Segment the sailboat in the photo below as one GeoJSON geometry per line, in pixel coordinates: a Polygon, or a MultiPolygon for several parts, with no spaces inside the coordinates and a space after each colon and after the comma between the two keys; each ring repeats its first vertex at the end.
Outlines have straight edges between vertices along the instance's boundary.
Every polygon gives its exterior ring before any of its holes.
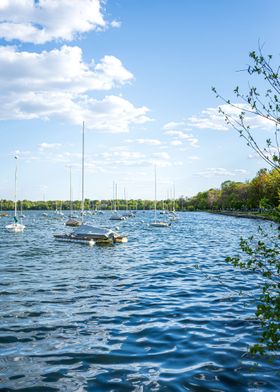
{"type": "Polygon", "coordinates": [[[110,229],[92,226],[83,222],[84,218],[84,130],[85,126],[83,121],[82,136],[82,196],[81,215],[82,223],[80,227],[74,229],[72,233],[68,234],[55,234],[54,236],[56,240],[64,242],[85,243],[83,244],[93,245],[98,242],[99,243],[108,243],[123,242],[127,242],[127,237],[115,232],[110,229]]]}
{"type": "Polygon", "coordinates": [[[154,221],[150,223],[150,226],[155,227],[170,227],[171,225],[171,223],[169,222],[157,220],[157,180],[156,165],[155,167],[155,192],[154,209],[154,221]]]}
{"type": "Polygon", "coordinates": [[[177,221],[176,209],[175,194],[175,186],[173,183],[173,188],[172,207],[171,211],[169,213],[169,219],[172,221],[177,221]]]}
{"type": "Polygon", "coordinates": [[[77,217],[73,215],[73,210],[72,193],[72,170],[71,166],[69,167],[70,171],[70,214],[69,218],[64,225],[72,227],[76,227],[81,225],[81,221],[75,218],[77,217]]]}
{"type": "Polygon", "coordinates": [[[128,203],[126,195],[126,191],[124,187],[124,198],[126,207],[126,211],[124,212],[122,216],[126,219],[129,218],[134,217],[134,214],[130,211],[128,209],[128,203]]]}
{"type": "Polygon", "coordinates": [[[114,207],[114,211],[109,220],[114,220],[121,221],[127,219],[124,216],[119,214],[118,211],[118,204],[117,206],[118,199],[117,184],[113,183],[113,197],[115,206],[114,207]]]}
{"type": "Polygon", "coordinates": [[[17,161],[18,157],[16,155],[15,157],[16,162],[15,171],[15,186],[14,205],[14,222],[11,224],[5,226],[6,230],[7,230],[10,232],[20,232],[24,231],[25,227],[23,224],[18,222],[17,213],[17,161]]]}

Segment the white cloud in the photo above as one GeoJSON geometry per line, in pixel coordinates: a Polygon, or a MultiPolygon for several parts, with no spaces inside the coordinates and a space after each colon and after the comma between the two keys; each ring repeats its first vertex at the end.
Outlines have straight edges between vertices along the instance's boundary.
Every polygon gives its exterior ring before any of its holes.
{"type": "Polygon", "coordinates": [[[6,91],[20,93],[26,92],[63,91],[74,93],[83,93],[87,91],[98,90],[109,90],[115,87],[125,84],[133,79],[133,75],[124,67],[119,59],[113,56],[104,56],[99,63],[95,65],[93,59],[89,65],[83,61],[81,48],[74,46],[64,46],[59,49],[54,49],[50,51],[44,51],[40,53],[34,52],[19,51],[14,47],[8,46],[0,48],[0,75],[1,91],[6,91]]]}
{"type": "Polygon", "coordinates": [[[102,157],[106,159],[128,159],[132,158],[133,159],[144,158],[145,156],[145,154],[139,152],[127,151],[116,151],[114,152],[105,152],[101,154],[102,157]]]}
{"type": "Polygon", "coordinates": [[[173,122],[170,122],[164,125],[164,130],[173,130],[179,128],[181,128],[185,126],[185,123],[183,122],[177,122],[171,121],[173,122]]]}
{"type": "MultiPolygon", "coordinates": [[[[202,110],[200,114],[189,117],[185,120],[184,125],[186,127],[200,129],[208,129],[222,131],[227,131],[232,128],[232,127],[225,122],[225,119],[223,114],[219,112],[219,107],[224,112],[228,114],[233,119],[238,121],[241,111],[250,109],[248,105],[243,104],[233,103],[234,106],[227,104],[222,105],[212,108],[207,108],[204,110],[202,110]]],[[[246,123],[253,129],[269,129],[273,128],[274,124],[270,121],[264,118],[246,113],[246,123]]],[[[176,124],[181,124],[179,123],[173,123],[176,124]]]]}
{"type": "Polygon", "coordinates": [[[36,156],[32,151],[24,150],[18,150],[11,152],[11,154],[10,155],[14,157],[16,156],[21,160],[29,161],[38,159],[37,158],[36,156]]]}
{"type": "Polygon", "coordinates": [[[40,143],[39,146],[38,145],[40,151],[50,150],[57,149],[61,147],[61,144],[59,143],[50,143],[42,142],[44,143],[40,143]]]}
{"type": "Polygon", "coordinates": [[[176,130],[167,130],[164,134],[172,137],[176,139],[175,140],[185,141],[189,143],[192,147],[198,147],[198,139],[192,134],[188,134],[182,131],[176,130]]]}
{"type": "MultiPolygon", "coordinates": [[[[217,107],[215,108],[208,108],[202,111],[199,115],[195,115],[190,117],[186,120],[187,125],[193,127],[191,128],[206,129],[214,129],[222,131],[226,131],[228,129],[228,125],[226,123],[224,119],[224,116],[220,113],[219,112],[219,108],[217,107]]],[[[236,114],[236,112],[230,114],[236,114]]],[[[223,108],[226,109],[228,108],[223,108]]]]}
{"type": "MultiPolygon", "coordinates": [[[[95,30],[103,29],[108,25],[103,16],[101,6],[102,0],[81,0],[77,1],[69,0],[2,0],[0,3],[0,37],[8,41],[16,40],[38,44],[42,44],[54,40],[72,40],[80,34],[95,30]]],[[[111,27],[119,27],[119,22],[113,21],[111,27]]]]}
{"type": "Polygon", "coordinates": [[[247,172],[246,170],[242,169],[226,170],[228,169],[222,168],[208,168],[204,170],[196,173],[197,175],[198,176],[206,178],[210,178],[218,176],[221,177],[233,177],[246,174],[247,172]]]}
{"type": "Polygon", "coordinates": [[[101,154],[97,157],[96,162],[98,162],[98,165],[111,170],[115,168],[119,171],[119,167],[149,167],[155,165],[155,164],[160,167],[167,167],[177,163],[171,161],[169,154],[162,152],[150,154],[148,155],[141,152],[135,151],[130,151],[118,149],[114,151],[108,151],[101,154]]]}
{"type": "MultiPolygon", "coordinates": [[[[274,158],[275,156],[279,158],[280,156],[280,149],[276,147],[269,147],[271,148],[261,149],[260,148],[260,153],[261,153],[266,157],[271,160],[273,160],[273,156],[274,158]]],[[[258,159],[263,160],[260,155],[256,152],[252,153],[254,154],[249,154],[248,157],[250,159],[258,159]]]]}
{"type": "Polygon", "coordinates": [[[153,146],[160,145],[163,143],[160,140],[156,139],[130,139],[125,141],[128,143],[133,143],[143,145],[149,145],[153,146]]]}
{"type": "Polygon", "coordinates": [[[174,140],[170,142],[170,145],[175,146],[179,146],[183,144],[182,141],[178,140],[174,140]]]}
{"type": "Polygon", "coordinates": [[[93,98],[88,95],[96,90],[106,91],[132,80],[133,75],[123,67],[121,61],[113,56],[104,56],[97,65],[93,61],[89,64],[83,62],[81,48],[64,46],[62,48],[40,53],[20,52],[14,47],[0,47],[0,120],[20,119],[25,120],[40,118],[46,120],[54,118],[61,121],[69,121],[75,124],[81,124],[85,119],[87,128],[110,132],[128,132],[130,124],[141,124],[151,120],[147,116],[148,111],[146,107],[136,108],[133,104],[121,97],[113,95],[109,95],[99,100],[93,98]]]}
{"type": "Polygon", "coordinates": [[[200,160],[200,157],[198,156],[188,156],[187,159],[190,160],[195,160],[193,161],[197,160],[200,160]]]}
{"type": "Polygon", "coordinates": [[[158,153],[153,153],[152,155],[153,157],[165,160],[170,160],[170,155],[166,152],[156,152],[158,153]]]}
{"type": "Polygon", "coordinates": [[[111,22],[111,26],[114,28],[120,28],[122,24],[120,23],[122,22],[118,21],[115,20],[111,22]]]}
{"type": "MultiPolygon", "coordinates": [[[[138,168],[149,168],[155,164],[159,167],[178,166],[182,165],[182,162],[172,161],[170,156],[166,152],[162,153],[161,152],[149,154],[137,151],[133,151],[127,150],[127,147],[121,146],[115,146],[105,152],[85,155],[85,167],[87,171],[115,172],[119,173],[120,168],[129,168],[133,167],[138,168]]],[[[27,161],[36,160],[50,164],[61,164],[65,166],[70,165],[72,167],[80,170],[81,166],[81,152],[75,152],[63,151],[59,143],[48,143],[44,142],[40,144],[39,143],[37,151],[32,152],[28,151],[14,151],[11,156],[18,155],[23,160],[27,161]]]]}

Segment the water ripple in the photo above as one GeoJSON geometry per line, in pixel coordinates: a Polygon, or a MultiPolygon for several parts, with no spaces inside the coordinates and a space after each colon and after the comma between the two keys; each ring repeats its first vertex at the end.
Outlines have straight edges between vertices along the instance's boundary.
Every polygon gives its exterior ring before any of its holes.
{"type": "MultiPolygon", "coordinates": [[[[8,234],[3,230],[8,218],[1,218],[0,225],[1,322],[0,329],[0,384],[3,391],[131,391],[135,392],[156,391],[276,391],[279,384],[279,359],[272,363],[256,361],[247,354],[248,345],[254,343],[259,331],[259,325],[254,315],[254,299],[258,289],[258,276],[237,270],[224,262],[225,257],[239,252],[239,237],[256,233],[259,224],[269,229],[268,223],[200,213],[181,213],[178,220],[169,230],[153,229],[147,226],[151,214],[138,212],[138,217],[120,224],[121,230],[129,234],[129,243],[116,246],[103,246],[87,247],[82,245],[57,243],[52,239],[54,233],[65,229],[60,220],[48,220],[35,212],[30,212],[26,220],[26,231],[18,235],[8,234]]],[[[91,218],[109,226],[108,215],[91,218]]]]}

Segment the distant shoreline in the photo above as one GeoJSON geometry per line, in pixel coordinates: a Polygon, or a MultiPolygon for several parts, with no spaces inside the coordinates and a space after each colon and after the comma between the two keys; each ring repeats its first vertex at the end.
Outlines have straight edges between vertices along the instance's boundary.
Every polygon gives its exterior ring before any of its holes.
{"type": "Polygon", "coordinates": [[[258,212],[252,212],[234,211],[207,211],[210,213],[222,215],[231,216],[239,218],[256,219],[266,220],[271,221],[278,223],[280,218],[273,215],[260,213],[258,212]]]}

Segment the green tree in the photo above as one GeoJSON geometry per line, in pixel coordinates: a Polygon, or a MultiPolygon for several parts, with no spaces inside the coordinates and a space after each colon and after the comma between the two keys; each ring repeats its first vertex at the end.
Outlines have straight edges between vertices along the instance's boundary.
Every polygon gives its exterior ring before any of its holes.
{"type": "MultiPolygon", "coordinates": [[[[241,104],[235,104],[219,95],[215,88],[212,89],[221,100],[240,113],[236,117],[220,108],[220,112],[224,115],[225,121],[235,129],[241,137],[245,139],[248,146],[254,150],[276,173],[280,173],[280,151],[278,142],[280,122],[280,77],[279,73],[280,67],[272,66],[272,56],[264,56],[260,47],[258,53],[254,51],[249,54],[252,63],[247,67],[248,76],[261,79],[261,86],[266,85],[265,89],[250,85],[248,93],[241,93],[239,87],[234,88],[234,94],[241,104]],[[271,124],[274,130],[273,140],[267,139],[262,147],[253,135],[253,129],[250,125],[250,120],[253,116],[271,124]]],[[[280,347],[280,239],[279,230],[272,235],[261,231],[261,239],[250,238],[241,240],[240,245],[244,257],[229,257],[225,259],[235,266],[256,273],[262,279],[261,292],[257,302],[256,316],[260,321],[262,328],[262,333],[259,339],[259,343],[251,347],[250,352],[263,354],[274,351],[279,351],[280,347]]],[[[253,183],[258,193],[259,202],[263,203],[268,200],[267,195],[267,186],[269,182],[269,173],[265,170],[260,172],[253,183]]],[[[279,188],[276,182],[277,197],[279,197],[279,188]]]]}

